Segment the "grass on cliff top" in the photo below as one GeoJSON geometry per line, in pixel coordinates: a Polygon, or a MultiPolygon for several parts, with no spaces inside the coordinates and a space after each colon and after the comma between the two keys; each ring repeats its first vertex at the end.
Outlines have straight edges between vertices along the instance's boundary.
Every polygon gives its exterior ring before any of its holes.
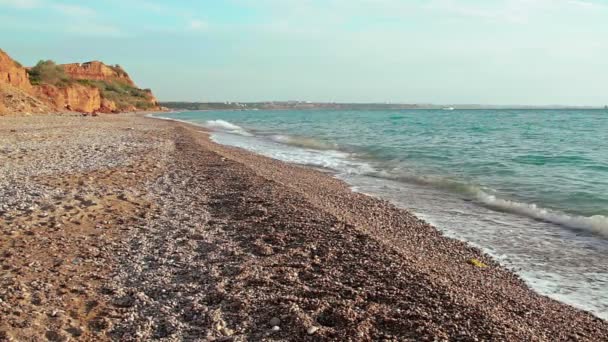
{"type": "Polygon", "coordinates": [[[115,71],[116,72],[118,76],[123,77],[129,77],[128,75],[120,65],[116,64],[117,65],[109,65],[108,67],[115,71]]]}
{"type": "Polygon", "coordinates": [[[57,65],[54,61],[50,60],[41,60],[33,67],[29,70],[29,74],[30,82],[35,85],[47,84],[62,87],[68,86],[74,82],[65,72],[62,66],[57,65]]]}
{"type": "Polygon", "coordinates": [[[78,83],[100,89],[102,97],[112,101],[117,105],[118,110],[124,110],[132,106],[141,109],[149,109],[155,105],[150,101],[151,97],[151,91],[148,89],[141,89],[119,82],[110,82],[98,80],[77,80],[78,83]]]}

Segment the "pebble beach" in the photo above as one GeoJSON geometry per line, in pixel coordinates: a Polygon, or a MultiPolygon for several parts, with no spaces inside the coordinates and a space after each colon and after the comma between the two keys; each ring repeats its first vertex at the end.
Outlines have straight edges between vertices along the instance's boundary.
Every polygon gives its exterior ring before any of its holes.
{"type": "Polygon", "coordinates": [[[463,340],[608,341],[608,322],[530,290],[522,280],[474,247],[442,235],[436,228],[388,202],[352,191],[348,185],[325,172],[287,163],[212,142],[203,128],[137,114],[89,116],[67,115],[0,117],[0,341],[48,340],[117,341],[369,341],[463,340]]]}

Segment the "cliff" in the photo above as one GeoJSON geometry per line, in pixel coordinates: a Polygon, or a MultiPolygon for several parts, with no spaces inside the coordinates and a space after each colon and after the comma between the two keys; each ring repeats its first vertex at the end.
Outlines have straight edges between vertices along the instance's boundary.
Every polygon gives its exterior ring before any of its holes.
{"type": "Polygon", "coordinates": [[[101,94],[98,88],[85,86],[78,84],[74,84],[63,87],[58,87],[51,85],[44,84],[35,87],[35,92],[36,96],[52,104],[54,108],[87,113],[92,113],[101,110],[101,94]]]}
{"type": "Polygon", "coordinates": [[[11,85],[0,83],[0,115],[11,114],[33,114],[35,113],[40,114],[53,112],[54,108],[47,103],[24,91],[11,85]]]}
{"type": "Polygon", "coordinates": [[[98,61],[58,65],[51,61],[41,61],[35,66],[27,69],[23,67],[0,49],[0,115],[8,113],[16,114],[25,113],[47,113],[61,111],[74,111],[86,113],[104,112],[115,113],[127,111],[150,110],[160,110],[157,100],[149,89],[139,89],[126,72],[120,66],[110,66],[98,61]]]}
{"type": "Polygon", "coordinates": [[[0,115],[8,113],[20,114],[35,113],[46,113],[52,110],[50,106],[43,101],[39,100],[32,94],[33,88],[30,82],[26,69],[9,57],[4,51],[0,49],[0,115]]]}
{"type": "Polygon", "coordinates": [[[82,63],[83,64],[77,63],[65,64],[61,65],[67,75],[74,79],[81,80],[98,80],[102,81],[123,83],[130,86],[135,87],[135,83],[131,80],[128,74],[118,65],[112,66],[105,65],[104,63],[97,61],[82,63]]]}
{"type": "Polygon", "coordinates": [[[0,48],[0,83],[7,84],[12,86],[26,91],[30,91],[32,87],[31,86],[28,75],[26,69],[16,62],[2,50],[0,48]]]}

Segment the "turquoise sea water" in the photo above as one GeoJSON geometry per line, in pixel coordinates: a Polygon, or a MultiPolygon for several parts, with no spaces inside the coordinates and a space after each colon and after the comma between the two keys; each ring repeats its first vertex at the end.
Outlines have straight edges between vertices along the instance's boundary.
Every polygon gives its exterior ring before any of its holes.
{"type": "Polygon", "coordinates": [[[433,110],[345,111],[319,111],[214,111],[167,114],[162,116],[202,125],[213,130],[213,139],[220,143],[242,147],[280,160],[329,169],[359,191],[388,199],[433,223],[447,235],[468,241],[490,253],[506,266],[516,270],[535,290],[608,319],[608,110],[433,110]]]}

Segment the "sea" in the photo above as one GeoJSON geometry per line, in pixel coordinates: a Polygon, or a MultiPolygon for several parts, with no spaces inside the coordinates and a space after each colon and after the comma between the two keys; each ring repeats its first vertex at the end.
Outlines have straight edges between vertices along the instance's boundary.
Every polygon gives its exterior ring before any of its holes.
{"type": "Polygon", "coordinates": [[[238,147],[283,161],[329,170],[338,178],[350,184],[353,190],[389,200],[437,227],[444,235],[465,241],[481,249],[515,272],[535,291],[608,320],[608,110],[494,110],[486,109],[464,110],[421,110],[289,110],[189,111],[159,115],[165,118],[183,121],[211,129],[211,138],[218,143],[238,147]]]}

